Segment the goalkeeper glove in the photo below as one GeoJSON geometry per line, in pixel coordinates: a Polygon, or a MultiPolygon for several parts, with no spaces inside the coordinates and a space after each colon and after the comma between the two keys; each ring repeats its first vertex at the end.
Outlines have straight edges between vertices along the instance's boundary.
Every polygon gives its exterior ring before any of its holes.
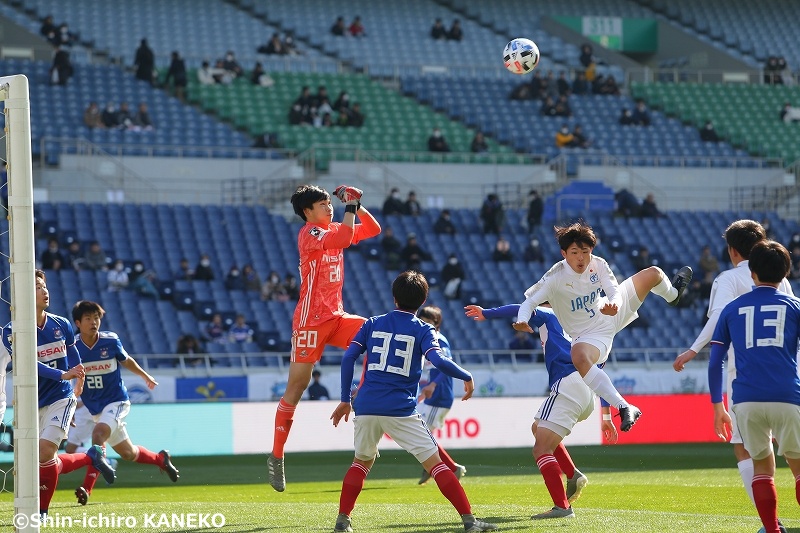
{"type": "Polygon", "coordinates": [[[341,185],[334,190],[334,194],[340,201],[346,205],[360,206],[360,200],[364,191],[354,187],[341,185]]]}

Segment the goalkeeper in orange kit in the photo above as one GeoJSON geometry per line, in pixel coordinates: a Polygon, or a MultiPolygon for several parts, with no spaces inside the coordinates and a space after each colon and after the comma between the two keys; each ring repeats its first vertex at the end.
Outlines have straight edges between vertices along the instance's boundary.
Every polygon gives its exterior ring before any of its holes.
{"type": "Polygon", "coordinates": [[[293,317],[291,359],[286,390],[278,405],[275,418],[273,448],[268,457],[268,471],[270,484],[277,492],[285,491],[284,447],[292,425],[295,410],[310,381],[314,364],[320,360],[326,344],[346,349],[366,319],[360,316],[344,313],[342,301],[342,291],[344,276],[344,249],[365,239],[378,235],[381,230],[379,223],[360,203],[362,191],[356,188],[342,185],[334,189],[334,195],[346,205],[342,223],[333,222],[333,210],[330,193],[315,185],[301,185],[292,195],[291,200],[295,213],[306,222],[298,234],[301,282],[300,297],[293,317]],[[357,213],[361,223],[355,223],[357,213]]]}

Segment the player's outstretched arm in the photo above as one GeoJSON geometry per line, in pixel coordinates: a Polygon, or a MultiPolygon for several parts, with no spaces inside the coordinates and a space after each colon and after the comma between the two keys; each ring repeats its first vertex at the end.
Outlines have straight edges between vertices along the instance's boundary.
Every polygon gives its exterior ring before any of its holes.
{"type": "Polygon", "coordinates": [[[465,382],[465,395],[461,400],[466,400],[470,398],[474,390],[474,383],[472,383],[472,375],[467,371],[450,359],[442,357],[439,349],[432,349],[425,353],[425,357],[439,370],[444,374],[454,378],[459,379],[465,382]]]}
{"type": "Polygon", "coordinates": [[[352,408],[349,402],[341,402],[335,409],[330,418],[333,422],[333,426],[337,427],[343,416],[346,423],[349,419],[349,416],[352,408]]]}
{"type": "Polygon", "coordinates": [[[679,372],[684,368],[686,364],[694,358],[700,350],[710,342],[720,316],[722,308],[717,308],[711,312],[709,318],[695,341],[689,349],[677,356],[673,364],[674,369],[679,372]]]}
{"type": "Polygon", "coordinates": [[[731,419],[724,406],[722,398],[722,386],[724,370],[724,358],[727,352],[728,345],[717,342],[713,342],[711,348],[708,371],[709,390],[711,395],[711,400],[714,407],[714,426],[715,432],[719,439],[727,442],[731,435],[732,424],[731,419]]]}
{"type": "Polygon", "coordinates": [[[381,226],[372,214],[362,204],[357,211],[360,223],[355,225],[354,243],[379,235],[381,232],[381,226]]]}
{"type": "Polygon", "coordinates": [[[141,377],[145,382],[148,389],[153,390],[159,383],[137,363],[132,357],[128,357],[120,364],[133,373],[141,377]]]}
{"type": "Polygon", "coordinates": [[[604,438],[611,443],[616,443],[618,439],[618,433],[616,427],[613,423],[609,406],[604,406],[601,408],[602,416],[602,423],[601,428],[604,438]]]}
{"type": "Polygon", "coordinates": [[[472,396],[474,392],[474,380],[469,380],[471,381],[464,381],[464,389],[465,393],[462,397],[462,401],[465,401],[472,397],[472,396]]]}

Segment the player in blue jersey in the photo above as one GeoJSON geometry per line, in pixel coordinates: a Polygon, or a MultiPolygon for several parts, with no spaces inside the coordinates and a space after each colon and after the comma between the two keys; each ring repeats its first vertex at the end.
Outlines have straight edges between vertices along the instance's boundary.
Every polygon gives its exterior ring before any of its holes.
{"type": "MultiPolygon", "coordinates": [[[[430,430],[441,429],[454,401],[453,378],[440,371],[427,360],[423,367],[429,371],[428,383],[420,391],[418,402],[423,401],[416,408],[430,430]]],[[[435,306],[426,306],[417,311],[417,317],[421,320],[434,326],[442,357],[452,360],[449,340],[441,333],[442,315],[441,309],[435,306]]],[[[459,479],[466,474],[466,468],[462,465],[455,463],[443,447],[438,445],[439,454],[442,460],[456,475],[459,479]]],[[[428,482],[431,476],[428,470],[424,469],[418,484],[422,485],[428,482]]]]}
{"type": "Polygon", "coordinates": [[[800,299],[778,290],[779,285],[789,273],[791,262],[788,251],[780,243],[765,240],[758,243],[751,250],[748,264],[755,286],[753,290],[736,298],[722,310],[713,336],[708,371],[709,387],[714,408],[714,427],[721,440],[727,440],[731,433],[731,419],[722,402],[723,361],[730,345],[734,350],[736,373],[728,401],[734,415],[745,448],[753,460],[753,498],[765,532],[770,533],[785,531],[777,519],[777,492],[774,484],[775,460],[772,445],[773,436],[778,445],[778,455],[784,455],[795,479],[796,498],[800,501],[800,382],[797,353],[800,337],[800,299]]]}
{"type": "MultiPolygon", "coordinates": [[[[48,313],[49,299],[45,273],[37,269],[35,273],[37,344],[39,437],[40,514],[46,515],[61,473],[67,473],[90,464],[102,474],[107,483],[112,484],[116,477],[113,469],[105,459],[102,448],[92,446],[86,453],[58,454],[58,448],[67,435],[77,402],[76,395],[81,393],[85,371],[76,348],[74,332],[70,322],[66,318],[48,313]],[[75,391],[69,382],[76,378],[75,391]]],[[[14,354],[12,344],[12,322],[3,327],[2,341],[9,354],[14,354]]]]}
{"type": "MultiPolygon", "coordinates": [[[[528,324],[538,327],[544,351],[546,369],[548,373],[550,392],[548,399],[541,405],[531,429],[535,440],[533,454],[554,504],[551,510],[533,515],[532,520],[569,517],[575,517],[571,504],[579,498],[582,490],[588,483],[588,478],[576,468],[562,441],[577,423],[588,418],[594,409],[595,401],[594,393],[581,378],[572,361],[570,352],[572,341],[564,331],[552,310],[542,306],[537,306],[528,324]],[[562,471],[567,478],[566,491],[561,479],[562,471]]],[[[476,305],[467,305],[465,314],[477,321],[501,318],[515,320],[519,311],[519,305],[508,305],[497,308],[484,309],[476,305]]],[[[618,435],[612,420],[608,403],[602,400],[602,431],[609,442],[616,442],[618,435]]]]}
{"type": "Polygon", "coordinates": [[[464,400],[469,399],[475,389],[471,374],[450,360],[442,357],[434,327],[420,320],[414,314],[428,297],[428,282],[420,272],[404,271],[393,281],[392,288],[396,309],[390,313],[368,319],[355,336],[343,357],[341,369],[341,402],[330,417],[336,427],[342,419],[348,421],[351,410],[355,410],[354,425],[355,458],[344,478],[335,528],[335,532],[353,532],[350,515],[378,452],[378,444],[383,434],[387,434],[399,445],[414,456],[431,474],[443,495],[451,502],[461,516],[465,531],[472,533],[497,529],[495,525],[476,519],[472,513],[470,503],[455,473],[441,460],[436,442],[416,409],[418,386],[422,371],[422,357],[426,358],[444,373],[464,381],[464,400]],[[351,405],[351,388],[356,358],[367,352],[360,384],[351,405]]]}
{"type": "MultiPolygon", "coordinates": [[[[170,480],[177,483],[179,472],[172,463],[169,451],[165,450],[155,453],[141,446],[134,445],[128,435],[125,420],[132,406],[121,374],[122,367],[141,377],[149,389],[154,389],[158,384],[152,376],[142,369],[134,359],[129,356],[116,333],[99,329],[105,312],[97,302],[82,300],[77,302],[72,309],[72,317],[79,331],[76,344],[85,369],[85,384],[81,399],[95,422],[92,437],[93,444],[104,447],[108,442],[123,460],[155,465],[168,474],[170,480]]],[[[89,466],[83,482],[75,491],[78,503],[86,505],[97,478],[97,470],[89,466]]]]}

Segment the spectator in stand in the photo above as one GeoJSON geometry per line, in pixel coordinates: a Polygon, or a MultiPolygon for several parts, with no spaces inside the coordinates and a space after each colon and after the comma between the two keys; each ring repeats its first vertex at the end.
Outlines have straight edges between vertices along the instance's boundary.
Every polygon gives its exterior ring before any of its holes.
{"type": "Polygon", "coordinates": [[[152,120],[150,116],[147,104],[144,102],[140,102],[135,116],[133,122],[136,128],[140,130],[147,131],[152,131],[154,128],[152,120]]]}
{"type": "Polygon", "coordinates": [[[505,219],[505,212],[498,196],[494,193],[489,193],[483,203],[479,214],[483,227],[483,233],[487,234],[491,233],[499,235],[504,227],[505,219]]]}
{"type": "Polygon", "coordinates": [[[524,251],[523,259],[527,262],[535,262],[544,263],[544,255],[539,239],[535,237],[531,239],[528,245],[524,251]]]}
{"type": "Polygon", "coordinates": [[[641,206],[635,195],[626,189],[622,189],[616,193],[615,192],[616,213],[626,218],[633,217],[641,217],[641,206]]]}
{"type": "Polygon", "coordinates": [[[244,70],[235,58],[235,54],[232,50],[228,50],[225,55],[222,61],[222,68],[234,79],[244,75],[244,70]]]}
{"type": "Polygon", "coordinates": [[[391,189],[390,194],[386,198],[383,205],[382,212],[383,216],[400,215],[405,214],[405,206],[400,197],[399,189],[395,187],[391,189]]]}
{"type": "Polygon", "coordinates": [[[579,61],[584,68],[587,69],[592,65],[596,63],[595,59],[593,55],[593,49],[590,43],[584,43],[580,48],[580,52],[579,61]]]}
{"type": "Polygon", "coordinates": [[[360,16],[355,16],[353,20],[348,28],[350,35],[357,38],[366,36],[365,29],[361,21],[360,16]]]}
{"type": "Polygon", "coordinates": [[[514,87],[509,95],[509,100],[515,100],[520,101],[533,99],[531,92],[531,83],[523,82],[514,87]]]}
{"type": "Polygon", "coordinates": [[[242,277],[244,282],[245,290],[249,291],[253,291],[260,292],[262,287],[262,283],[258,274],[252,265],[248,263],[243,266],[242,271],[242,277]]]}
{"type": "Polygon", "coordinates": [[[199,261],[194,270],[194,275],[193,279],[198,280],[203,280],[210,281],[215,279],[215,275],[211,265],[210,257],[206,254],[202,254],[199,261]]]}
{"type": "Polygon", "coordinates": [[[84,267],[85,259],[82,251],[80,241],[74,240],[69,243],[67,251],[67,262],[75,271],[82,270],[84,267]]]}
{"type": "Polygon", "coordinates": [[[118,292],[127,288],[129,283],[128,273],[126,271],[124,263],[121,259],[116,260],[112,269],[108,271],[107,276],[108,292],[118,292]]]}
{"type": "Polygon", "coordinates": [[[637,99],[635,108],[632,114],[632,124],[640,126],[649,126],[651,122],[649,112],[643,100],[641,99],[637,99]]]}
{"type": "Polygon", "coordinates": [[[430,152],[450,152],[450,148],[439,127],[435,127],[431,135],[428,140],[428,148],[430,152]]]}
{"type": "Polygon", "coordinates": [[[56,37],[57,39],[57,44],[67,48],[71,47],[77,40],[77,36],[70,32],[68,24],[64,21],[59,27],[56,37]]]}
{"type": "Polygon", "coordinates": [[[700,139],[704,142],[711,142],[716,143],[720,140],[716,132],[711,120],[706,120],[705,125],[699,130],[700,139]]]}
{"type": "Polygon", "coordinates": [[[55,25],[54,20],[52,15],[47,15],[43,20],[40,29],[40,33],[50,44],[55,46],[58,42],[58,27],[55,25]]]}
{"type": "Polygon", "coordinates": [[[544,208],[544,201],[536,189],[529,191],[528,200],[528,208],[526,218],[528,229],[530,233],[535,233],[541,225],[544,208]]]}
{"type": "Polygon", "coordinates": [[[471,143],[471,153],[483,153],[488,152],[488,144],[485,139],[483,133],[478,130],[475,134],[471,143]]]}
{"type": "MultiPolygon", "coordinates": [[[[198,340],[194,335],[188,334],[180,336],[177,342],[176,354],[185,355],[200,355],[205,353],[198,340]]],[[[188,364],[195,366],[202,364],[204,360],[203,357],[187,357],[184,361],[188,364]]]]}
{"type": "Polygon", "coordinates": [[[307,124],[306,120],[306,116],[304,115],[302,106],[298,103],[294,103],[290,109],[288,116],[288,121],[290,125],[300,125],[307,124]]]}
{"type": "Polygon", "coordinates": [[[291,32],[287,32],[284,38],[283,43],[283,48],[285,51],[286,55],[290,55],[293,56],[297,55],[301,55],[301,52],[297,49],[295,39],[291,32]]]}
{"type": "Polygon", "coordinates": [[[129,107],[127,102],[121,102],[119,109],[116,114],[116,118],[119,128],[125,130],[132,129],[134,125],[134,118],[130,111],[129,107]]]}
{"type": "Polygon", "coordinates": [[[698,261],[701,275],[700,280],[700,292],[702,297],[706,298],[710,297],[711,288],[715,278],[720,271],[719,263],[717,258],[711,251],[710,246],[707,245],[702,248],[700,257],[698,261]]]}
{"type": "Polygon", "coordinates": [[[286,55],[288,52],[284,48],[283,44],[280,39],[279,33],[275,32],[267,43],[258,47],[257,52],[262,53],[268,55],[286,55]]]}
{"type": "Polygon", "coordinates": [[[642,202],[641,207],[641,216],[645,218],[653,218],[662,217],[665,215],[660,212],[657,206],[656,202],[652,193],[648,193],[646,197],[642,202]]]}
{"type": "Polygon", "coordinates": [[[108,259],[106,253],[101,247],[98,241],[95,240],[90,242],[89,246],[85,253],[83,267],[89,270],[100,270],[104,271],[108,269],[108,259]]]}
{"type": "Polygon", "coordinates": [[[619,96],[621,92],[614,76],[610,74],[604,81],[601,87],[600,94],[606,95],[610,95],[619,96]]]}
{"type": "Polygon", "coordinates": [[[96,102],[92,101],[83,113],[83,117],[84,123],[88,128],[93,129],[97,128],[102,129],[106,127],[102,119],[102,115],[98,105],[96,102]]]}
{"type": "Polygon", "coordinates": [[[569,81],[567,80],[565,71],[560,71],[558,78],[556,81],[556,85],[559,96],[569,96],[571,93],[571,86],[569,81]]]}
{"type": "Polygon", "coordinates": [[[226,290],[233,291],[241,291],[245,290],[245,283],[241,272],[236,264],[233,264],[226,275],[225,282],[224,281],[226,290]]]}
{"type": "Polygon", "coordinates": [[[298,284],[296,276],[290,273],[287,273],[284,278],[283,285],[283,289],[285,292],[288,300],[295,301],[299,300],[299,296],[300,288],[298,284]]]}
{"type": "Polygon", "coordinates": [[[771,223],[768,217],[764,217],[760,222],[768,240],[775,240],[775,235],[773,230],[771,226],[771,223]]]}
{"type": "Polygon", "coordinates": [[[274,79],[271,78],[264,69],[262,62],[256,62],[250,76],[250,81],[255,85],[263,87],[270,87],[274,85],[274,79]]]}
{"type": "Polygon", "coordinates": [[[573,139],[572,146],[580,148],[587,148],[591,145],[591,141],[586,136],[583,132],[581,124],[575,124],[572,131],[573,139]]]}
{"type": "Polygon", "coordinates": [[[568,124],[564,123],[559,131],[556,132],[555,139],[555,146],[558,148],[572,147],[574,140],[574,135],[570,132],[568,124]]]}
{"type": "Polygon", "coordinates": [[[197,78],[198,82],[202,85],[214,85],[218,83],[218,78],[216,77],[222,73],[218,70],[220,69],[212,68],[207,60],[204,60],[201,65],[201,67],[197,72],[197,78]]]}
{"type": "Polygon", "coordinates": [[[345,91],[341,91],[333,105],[333,110],[339,113],[349,113],[350,107],[349,98],[349,94],[345,91]]]}
{"type": "Polygon", "coordinates": [[[541,114],[539,115],[551,117],[557,116],[558,111],[554,102],[551,97],[547,96],[542,102],[539,112],[541,114]]]}
{"type": "Polygon", "coordinates": [[[69,52],[60,44],[55,46],[53,60],[50,70],[50,80],[51,84],[64,86],[67,85],[69,78],[73,76],[74,71],[71,62],[69,52]]]}
{"type": "Polygon", "coordinates": [[[764,69],[764,84],[783,84],[784,82],[782,73],[786,70],[787,63],[783,57],[769,56],[764,69]]]}
{"type": "Polygon", "coordinates": [[[447,38],[447,31],[442,22],[441,18],[437,18],[431,28],[430,33],[432,39],[437,40],[443,40],[447,38]]]}
{"type": "Polygon", "coordinates": [[[570,106],[567,95],[560,95],[555,105],[555,115],[563,117],[571,117],[572,115],[571,107],[570,106]]]}
{"type": "Polygon", "coordinates": [[[58,271],[66,265],[66,261],[64,256],[60,249],[58,239],[54,237],[48,238],[48,248],[42,253],[40,259],[42,270],[53,270],[58,271]]]}
{"type": "Polygon", "coordinates": [[[640,246],[637,252],[632,256],[631,261],[635,270],[637,272],[645,269],[653,265],[653,260],[650,255],[649,250],[646,246],[640,246]]]}
{"type": "Polygon", "coordinates": [[[263,283],[261,291],[261,297],[262,301],[288,301],[289,299],[284,287],[280,279],[279,274],[275,271],[271,271],[266,281],[263,283]]]}
{"type": "Polygon", "coordinates": [[[230,342],[241,345],[245,343],[252,342],[254,333],[254,331],[246,322],[244,315],[238,313],[233,324],[228,331],[230,342]]]}
{"type": "Polygon", "coordinates": [[[387,226],[382,232],[383,236],[380,243],[381,247],[383,260],[385,268],[389,270],[399,270],[402,248],[402,243],[395,237],[391,226],[387,226]]]}
{"type": "Polygon", "coordinates": [[[317,401],[330,399],[330,394],[327,388],[320,383],[321,373],[320,371],[316,369],[312,371],[312,381],[309,386],[308,389],[309,400],[317,401]]]}
{"type": "Polygon", "coordinates": [[[622,108],[620,116],[618,120],[619,124],[624,126],[629,125],[633,125],[634,123],[632,113],[630,109],[626,108],[622,108]]]}
{"type": "Polygon", "coordinates": [[[784,123],[788,123],[800,121],[800,108],[793,107],[790,102],[785,102],[782,110],[780,113],[780,118],[784,123]]]}
{"type": "MultiPolygon", "coordinates": [[[[605,78],[603,74],[598,73],[594,77],[591,82],[592,94],[600,95],[604,93],[603,92],[605,82],[605,78]]],[[[587,80],[589,77],[589,71],[587,68],[587,80]]]]}
{"type": "Polygon", "coordinates": [[[153,51],[149,46],[146,39],[142,38],[140,44],[135,53],[134,66],[136,70],[136,78],[145,82],[151,85],[153,84],[155,67],[155,56],[153,51]]]}
{"type": "Polygon", "coordinates": [[[346,126],[357,127],[362,127],[365,120],[365,116],[361,113],[360,103],[355,102],[350,112],[346,114],[347,119],[346,122],[346,126]]]}
{"type": "Polygon", "coordinates": [[[502,236],[498,236],[492,255],[492,259],[496,262],[509,262],[514,260],[513,254],[511,250],[509,241],[502,236]]]}
{"type": "Polygon", "coordinates": [[[224,324],[220,313],[214,313],[210,321],[206,325],[204,329],[204,334],[206,342],[211,342],[221,344],[227,343],[227,337],[224,324]]]}
{"type": "Polygon", "coordinates": [[[336,18],[336,19],[330,30],[331,34],[335,36],[345,36],[346,26],[345,27],[344,17],[340,16],[336,18]]]}
{"type": "Polygon", "coordinates": [[[462,283],[466,278],[465,272],[456,255],[457,254],[451,253],[446,264],[443,267],[441,273],[441,279],[444,286],[443,295],[449,299],[458,299],[461,295],[461,289],[462,283]]]}
{"type": "Polygon", "coordinates": [[[419,216],[421,213],[421,206],[417,199],[415,191],[409,191],[407,198],[404,204],[404,214],[411,216],[419,216]]]}
{"type": "Polygon", "coordinates": [[[136,259],[129,275],[129,288],[138,294],[155,299],[159,298],[159,293],[155,286],[156,280],[156,273],[150,269],[145,269],[144,263],[136,259]]]}
{"type": "Polygon", "coordinates": [[[543,83],[543,88],[545,95],[551,97],[554,101],[558,101],[560,95],[558,89],[557,82],[554,74],[552,70],[549,70],[543,83]]]}
{"type": "Polygon", "coordinates": [[[585,72],[580,72],[580,71],[576,73],[575,78],[573,82],[571,90],[572,94],[577,95],[584,95],[588,94],[589,90],[589,85],[586,79],[585,72]]]}
{"type": "Polygon", "coordinates": [[[451,212],[447,209],[441,210],[441,212],[433,227],[434,234],[456,235],[456,229],[451,219],[451,212]]]}
{"type": "Polygon", "coordinates": [[[193,269],[191,269],[188,259],[182,258],[180,261],[178,270],[176,272],[174,277],[176,281],[190,281],[194,279],[195,273],[193,269]]]}
{"type": "Polygon", "coordinates": [[[463,33],[459,19],[454,19],[454,20],[447,34],[447,40],[461,41],[463,37],[463,33]]]}
{"type": "Polygon", "coordinates": [[[330,114],[334,111],[330,104],[329,99],[327,95],[327,90],[326,95],[321,98],[317,107],[318,113],[323,116],[326,114],[330,114]]]}
{"type": "Polygon", "coordinates": [[[401,259],[405,262],[405,269],[410,270],[421,271],[421,265],[422,261],[430,261],[432,256],[418,244],[416,234],[411,232],[407,237],[407,241],[406,245],[400,252],[401,259]]]}
{"type": "MultiPolygon", "coordinates": [[[[793,251],[795,247],[800,247],[800,232],[794,232],[791,236],[785,246],[788,250],[793,251]]],[[[793,253],[792,251],[792,255],[794,255],[793,253]]]]}
{"type": "Polygon", "coordinates": [[[185,63],[178,51],[173,51],[171,55],[171,62],[164,81],[164,87],[168,87],[171,79],[173,81],[175,96],[182,102],[184,101],[185,93],[185,89],[188,83],[185,63]]]}

